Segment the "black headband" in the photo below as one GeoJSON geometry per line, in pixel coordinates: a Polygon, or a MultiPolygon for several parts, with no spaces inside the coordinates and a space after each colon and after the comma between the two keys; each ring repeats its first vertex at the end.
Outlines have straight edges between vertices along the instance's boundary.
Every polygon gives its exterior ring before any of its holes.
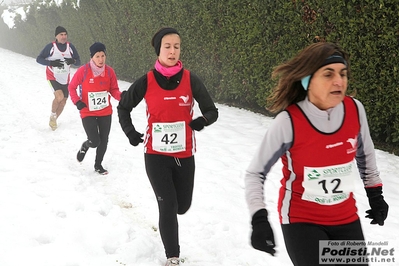
{"type": "Polygon", "coordinates": [[[163,28],[157,32],[153,37],[151,43],[155,50],[155,53],[159,56],[161,44],[162,39],[165,35],[174,33],[179,35],[178,31],[176,29],[172,28],[163,28]]]}
{"type": "Polygon", "coordinates": [[[327,65],[335,63],[341,63],[347,66],[348,65],[346,60],[343,58],[341,54],[335,53],[334,54],[328,57],[319,68],[320,68],[327,65]]]}

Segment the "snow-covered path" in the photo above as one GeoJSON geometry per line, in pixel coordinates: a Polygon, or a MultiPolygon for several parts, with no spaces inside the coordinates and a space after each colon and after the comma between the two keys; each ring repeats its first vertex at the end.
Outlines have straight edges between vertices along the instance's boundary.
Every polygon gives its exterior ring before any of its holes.
{"type": "MultiPolygon", "coordinates": [[[[31,58],[0,48],[1,71],[0,88],[2,98],[0,104],[0,266],[7,266],[106,266],[129,265],[158,266],[164,263],[164,252],[158,229],[158,211],[154,195],[145,173],[142,146],[132,147],[120,128],[116,112],[117,102],[113,100],[114,112],[109,144],[103,165],[110,173],[106,177],[94,173],[94,150],[90,150],[81,165],[76,160],[76,152],[86,137],[77,110],[70,100],[59,120],[59,127],[54,133],[47,124],[53,96],[45,78],[45,69],[31,58]]],[[[216,123],[197,134],[196,179],[192,208],[185,215],[179,216],[181,255],[185,260],[182,266],[292,265],[285,250],[277,215],[276,208],[280,164],[275,166],[266,185],[267,201],[271,222],[275,232],[278,252],[276,257],[254,250],[249,244],[250,220],[244,197],[244,172],[272,119],[247,111],[218,104],[220,118],[216,123]]],[[[399,209],[395,195],[398,190],[399,157],[377,150],[378,162],[384,182],[385,197],[390,206],[390,215],[384,227],[371,226],[363,214],[368,208],[367,199],[359,181],[356,197],[366,237],[371,240],[395,241],[399,235],[399,209]]],[[[133,112],[134,122],[137,129],[143,132],[145,125],[145,108],[143,102],[133,112]]],[[[130,84],[119,80],[120,90],[126,90],[130,84]]]]}

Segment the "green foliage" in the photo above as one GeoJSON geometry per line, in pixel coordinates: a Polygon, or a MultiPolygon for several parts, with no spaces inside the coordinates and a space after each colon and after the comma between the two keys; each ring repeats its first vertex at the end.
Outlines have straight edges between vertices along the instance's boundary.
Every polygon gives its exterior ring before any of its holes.
{"type": "Polygon", "coordinates": [[[202,78],[216,101],[256,110],[264,110],[266,99],[276,82],[270,78],[274,67],[289,59],[306,46],[313,42],[323,41],[336,42],[349,52],[351,59],[350,89],[364,105],[367,112],[372,136],[377,141],[394,145],[399,142],[398,71],[399,41],[399,24],[395,21],[399,14],[397,0],[354,0],[346,1],[304,0],[278,1],[264,0],[187,0],[183,1],[173,0],[166,1],[158,0],[65,0],[60,7],[50,0],[40,0],[26,6],[27,18],[17,17],[15,28],[11,29],[0,22],[0,46],[35,58],[45,44],[53,40],[55,27],[62,24],[68,31],[69,39],[77,48],[84,62],[89,60],[89,46],[96,41],[102,41],[107,47],[107,63],[114,67],[119,78],[129,81],[133,81],[147,72],[154,64],[156,56],[150,42],[153,35],[160,27],[169,26],[177,28],[182,37],[182,59],[184,66],[202,78]]]}

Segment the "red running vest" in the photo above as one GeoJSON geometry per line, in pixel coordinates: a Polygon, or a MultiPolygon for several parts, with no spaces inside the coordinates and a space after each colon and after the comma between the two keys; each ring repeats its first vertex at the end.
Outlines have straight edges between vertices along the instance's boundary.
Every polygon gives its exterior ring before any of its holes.
{"type": "Polygon", "coordinates": [[[111,97],[109,93],[111,88],[111,80],[110,71],[107,65],[105,66],[104,73],[104,77],[100,76],[94,77],[94,76],[89,63],[84,66],[84,72],[83,81],[80,88],[81,101],[87,105],[87,108],[83,108],[80,112],[81,118],[84,118],[88,116],[105,116],[112,115],[113,111],[110,99],[111,97]],[[109,104],[105,107],[100,106],[104,103],[108,103],[109,104]],[[101,107],[97,110],[93,109],[97,106],[101,107]],[[90,110],[89,106],[92,106],[92,110],[90,110]],[[104,94],[96,95],[101,92],[104,94]]]}
{"type": "MultiPolygon", "coordinates": [[[[147,73],[147,90],[144,97],[147,107],[146,111],[148,124],[146,130],[146,135],[144,143],[146,153],[153,154],[160,154],[180,158],[186,158],[194,155],[196,146],[194,132],[189,125],[190,121],[192,120],[193,114],[194,101],[192,93],[190,78],[190,73],[188,70],[184,70],[180,83],[176,89],[172,90],[166,90],[161,88],[158,84],[152,71],[147,73]],[[173,123],[175,122],[184,122],[180,124],[185,126],[185,130],[178,133],[180,139],[181,141],[181,135],[185,135],[185,149],[177,152],[170,152],[154,150],[153,144],[154,140],[154,129],[160,125],[156,123],[173,123]]],[[[173,131],[169,133],[168,132],[162,133],[162,140],[156,142],[167,145],[173,142],[176,138],[176,135],[173,131]]]]}
{"type": "MultiPolygon", "coordinates": [[[[325,225],[338,225],[350,223],[358,219],[357,210],[352,191],[346,200],[334,205],[325,205],[302,199],[304,189],[303,185],[304,177],[304,167],[323,167],[344,164],[353,161],[355,157],[357,148],[357,137],[360,131],[360,127],[359,116],[356,103],[351,97],[345,97],[343,102],[344,106],[344,118],[341,127],[336,131],[332,133],[325,133],[321,132],[314,127],[300,108],[295,104],[290,106],[286,109],[291,118],[293,130],[293,143],[291,148],[281,157],[283,165],[283,177],[281,181],[282,186],[279,192],[279,198],[278,207],[280,218],[280,223],[285,224],[303,222],[325,225]]],[[[330,187],[340,184],[331,182],[330,187]]]]}

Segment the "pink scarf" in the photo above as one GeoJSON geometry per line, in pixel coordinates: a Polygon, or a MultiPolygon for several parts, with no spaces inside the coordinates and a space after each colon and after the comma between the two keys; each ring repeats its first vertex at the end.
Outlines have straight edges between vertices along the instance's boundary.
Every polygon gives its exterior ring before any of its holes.
{"type": "Polygon", "coordinates": [[[105,63],[103,67],[100,67],[96,66],[96,65],[93,60],[90,60],[90,66],[93,73],[94,77],[100,76],[100,74],[103,78],[105,75],[105,71],[104,73],[105,67],[105,63]]]}
{"type": "Polygon", "coordinates": [[[155,68],[156,70],[164,76],[168,78],[175,75],[181,70],[183,66],[181,61],[179,59],[175,66],[169,67],[162,66],[158,59],[157,61],[156,59],[155,68]]]}

